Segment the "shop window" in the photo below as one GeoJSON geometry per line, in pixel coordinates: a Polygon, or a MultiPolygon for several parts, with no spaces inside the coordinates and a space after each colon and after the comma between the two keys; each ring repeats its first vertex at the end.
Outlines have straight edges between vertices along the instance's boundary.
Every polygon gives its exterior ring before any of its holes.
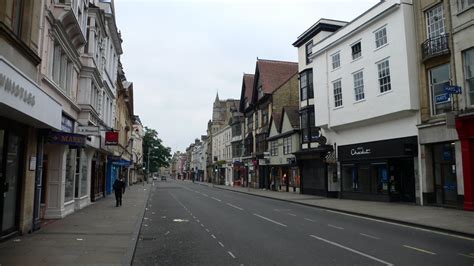
{"type": "Polygon", "coordinates": [[[70,147],[67,151],[66,158],[66,167],[65,188],[65,203],[66,203],[73,200],[74,187],[75,169],[75,149],[70,149],[70,147]]]}
{"type": "Polygon", "coordinates": [[[81,155],[81,171],[80,190],[80,196],[83,197],[87,195],[87,178],[88,174],[87,167],[88,167],[87,158],[85,151],[83,150],[81,155]]]}
{"type": "Polygon", "coordinates": [[[389,177],[387,163],[375,163],[371,164],[365,163],[361,163],[359,164],[350,164],[342,165],[341,169],[342,173],[342,190],[346,192],[356,192],[368,194],[387,194],[390,186],[390,182],[389,177]]]}

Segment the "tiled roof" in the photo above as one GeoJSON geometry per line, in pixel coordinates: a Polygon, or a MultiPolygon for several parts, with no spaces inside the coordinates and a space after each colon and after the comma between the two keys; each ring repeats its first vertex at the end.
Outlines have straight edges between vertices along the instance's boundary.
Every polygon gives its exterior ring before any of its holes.
{"type": "Polygon", "coordinates": [[[299,129],[300,127],[299,108],[298,106],[285,106],[282,113],[286,113],[291,125],[294,129],[299,129]]]}
{"type": "Polygon", "coordinates": [[[250,100],[252,99],[253,87],[254,79],[254,75],[252,74],[244,74],[243,81],[246,89],[245,92],[245,97],[250,100]]]}
{"type": "Polygon", "coordinates": [[[276,128],[278,133],[281,133],[282,117],[282,113],[277,112],[273,112],[272,115],[272,119],[273,119],[272,123],[274,124],[276,128]]]}
{"type": "Polygon", "coordinates": [[[271,94],[282,85],[292,77],[298,73],[298,64],[295,62],[288,62],[282,61],[268,60],[258,59],[257,64],[258,73],[260,78],[262,82],[263,92],[267,94],[271,94]]]}

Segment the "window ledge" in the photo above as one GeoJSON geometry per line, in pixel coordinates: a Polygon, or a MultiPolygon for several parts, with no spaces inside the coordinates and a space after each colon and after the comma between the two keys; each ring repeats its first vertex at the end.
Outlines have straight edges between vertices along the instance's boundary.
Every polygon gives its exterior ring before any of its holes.
{"type": "Polygon", "coordinates": [[[356,104],[361,103],[366,101],[365,97],[364,99],[358,100],[353,103],[356,104]]]}
{"type": "Polygon", "coordinates": [[[465,13],[469,10],[472,9],[474,9],[474,5],[471,5],[463,9],[458,11],[456,15],[457,16],[463,15],[465,13]]]}
{"type": "Polygon", "coordinates": [[[352,60],[351,63],[361,60],[363,57],[362,55],[357,58],[352,60]]]}
{"type": "Polygon", "coordinates": [[[341,109],[345,106],[342,105],[340,106],[334,107],[333,110],[336,110],[341,109]]]}
{"type": "Polygon", "coordinates": [[[374,51],[374,52],[379,50],[389,45],[388,41],[387,43],[384,44],[380,46],[375,48],[374,51]]]}
{"type": "Polygon", "coordinates": [[[341,66],[334,68],[330,71],[332,72],[336,71],[342,68],[341,67],[341,66]]]}
{"type": "Polygon", "coordinates": [[[389,90],[378,94],[377,97],[380,97],[390,93],[394,90],[391,89],[389,90]]]}

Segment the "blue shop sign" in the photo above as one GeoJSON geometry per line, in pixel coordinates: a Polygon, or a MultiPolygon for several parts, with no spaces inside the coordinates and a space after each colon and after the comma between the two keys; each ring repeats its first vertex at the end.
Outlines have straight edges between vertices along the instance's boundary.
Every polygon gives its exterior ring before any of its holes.
{"type": "Polygon", "coordinates": [[[453,85],[448,85],[443,88],[443,92],[447,94],[461,94],[462,91],[461,86],[453,85]]]}
{"type": "Polygon", "coordinates": [[[436,96],[435,97],[435,103],[438,104],[448,102],[450,99],[450,95],[447,93],[444,93],[440,94],[436,96]]]}
{"type": "Polygon", "coordinates": [[[132,165],[132,161],[122,159],[117,161],[112,161],[113,166],[114,165],[121,166],[130,166],[132,165]]]}

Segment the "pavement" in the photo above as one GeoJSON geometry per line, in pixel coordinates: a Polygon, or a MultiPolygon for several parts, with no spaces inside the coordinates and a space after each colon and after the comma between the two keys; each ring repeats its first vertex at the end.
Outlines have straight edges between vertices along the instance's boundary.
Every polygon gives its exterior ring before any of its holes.
{"type": "Polygon", "coordinates": [[[352,200],[330,198],[301,194],[290,192],[284,192],[258,189],[243,187],[236,187],[221,185],[213,185],[209,183],[199,182],[195,182],[201,185],[212,186],[221,189],[268,198],[286,201],[298,204],[320,208],[371,218],[434,230],[461,235],[474,238],[474,212],[448,208],[429,206],[423,206],[411,204],[352,200]]]}
{"type": "Polygon", "coordinates": [[[34,233],[12,238],[0,244],[0,265],[85,265],[131,265],[147,201],[152,184],[137,184],[126,188],[121,207],[115,207],[115,198],[113,194],[101,199],[87,207],[80,210],[60,220],[55,220],[34,233]]]}

